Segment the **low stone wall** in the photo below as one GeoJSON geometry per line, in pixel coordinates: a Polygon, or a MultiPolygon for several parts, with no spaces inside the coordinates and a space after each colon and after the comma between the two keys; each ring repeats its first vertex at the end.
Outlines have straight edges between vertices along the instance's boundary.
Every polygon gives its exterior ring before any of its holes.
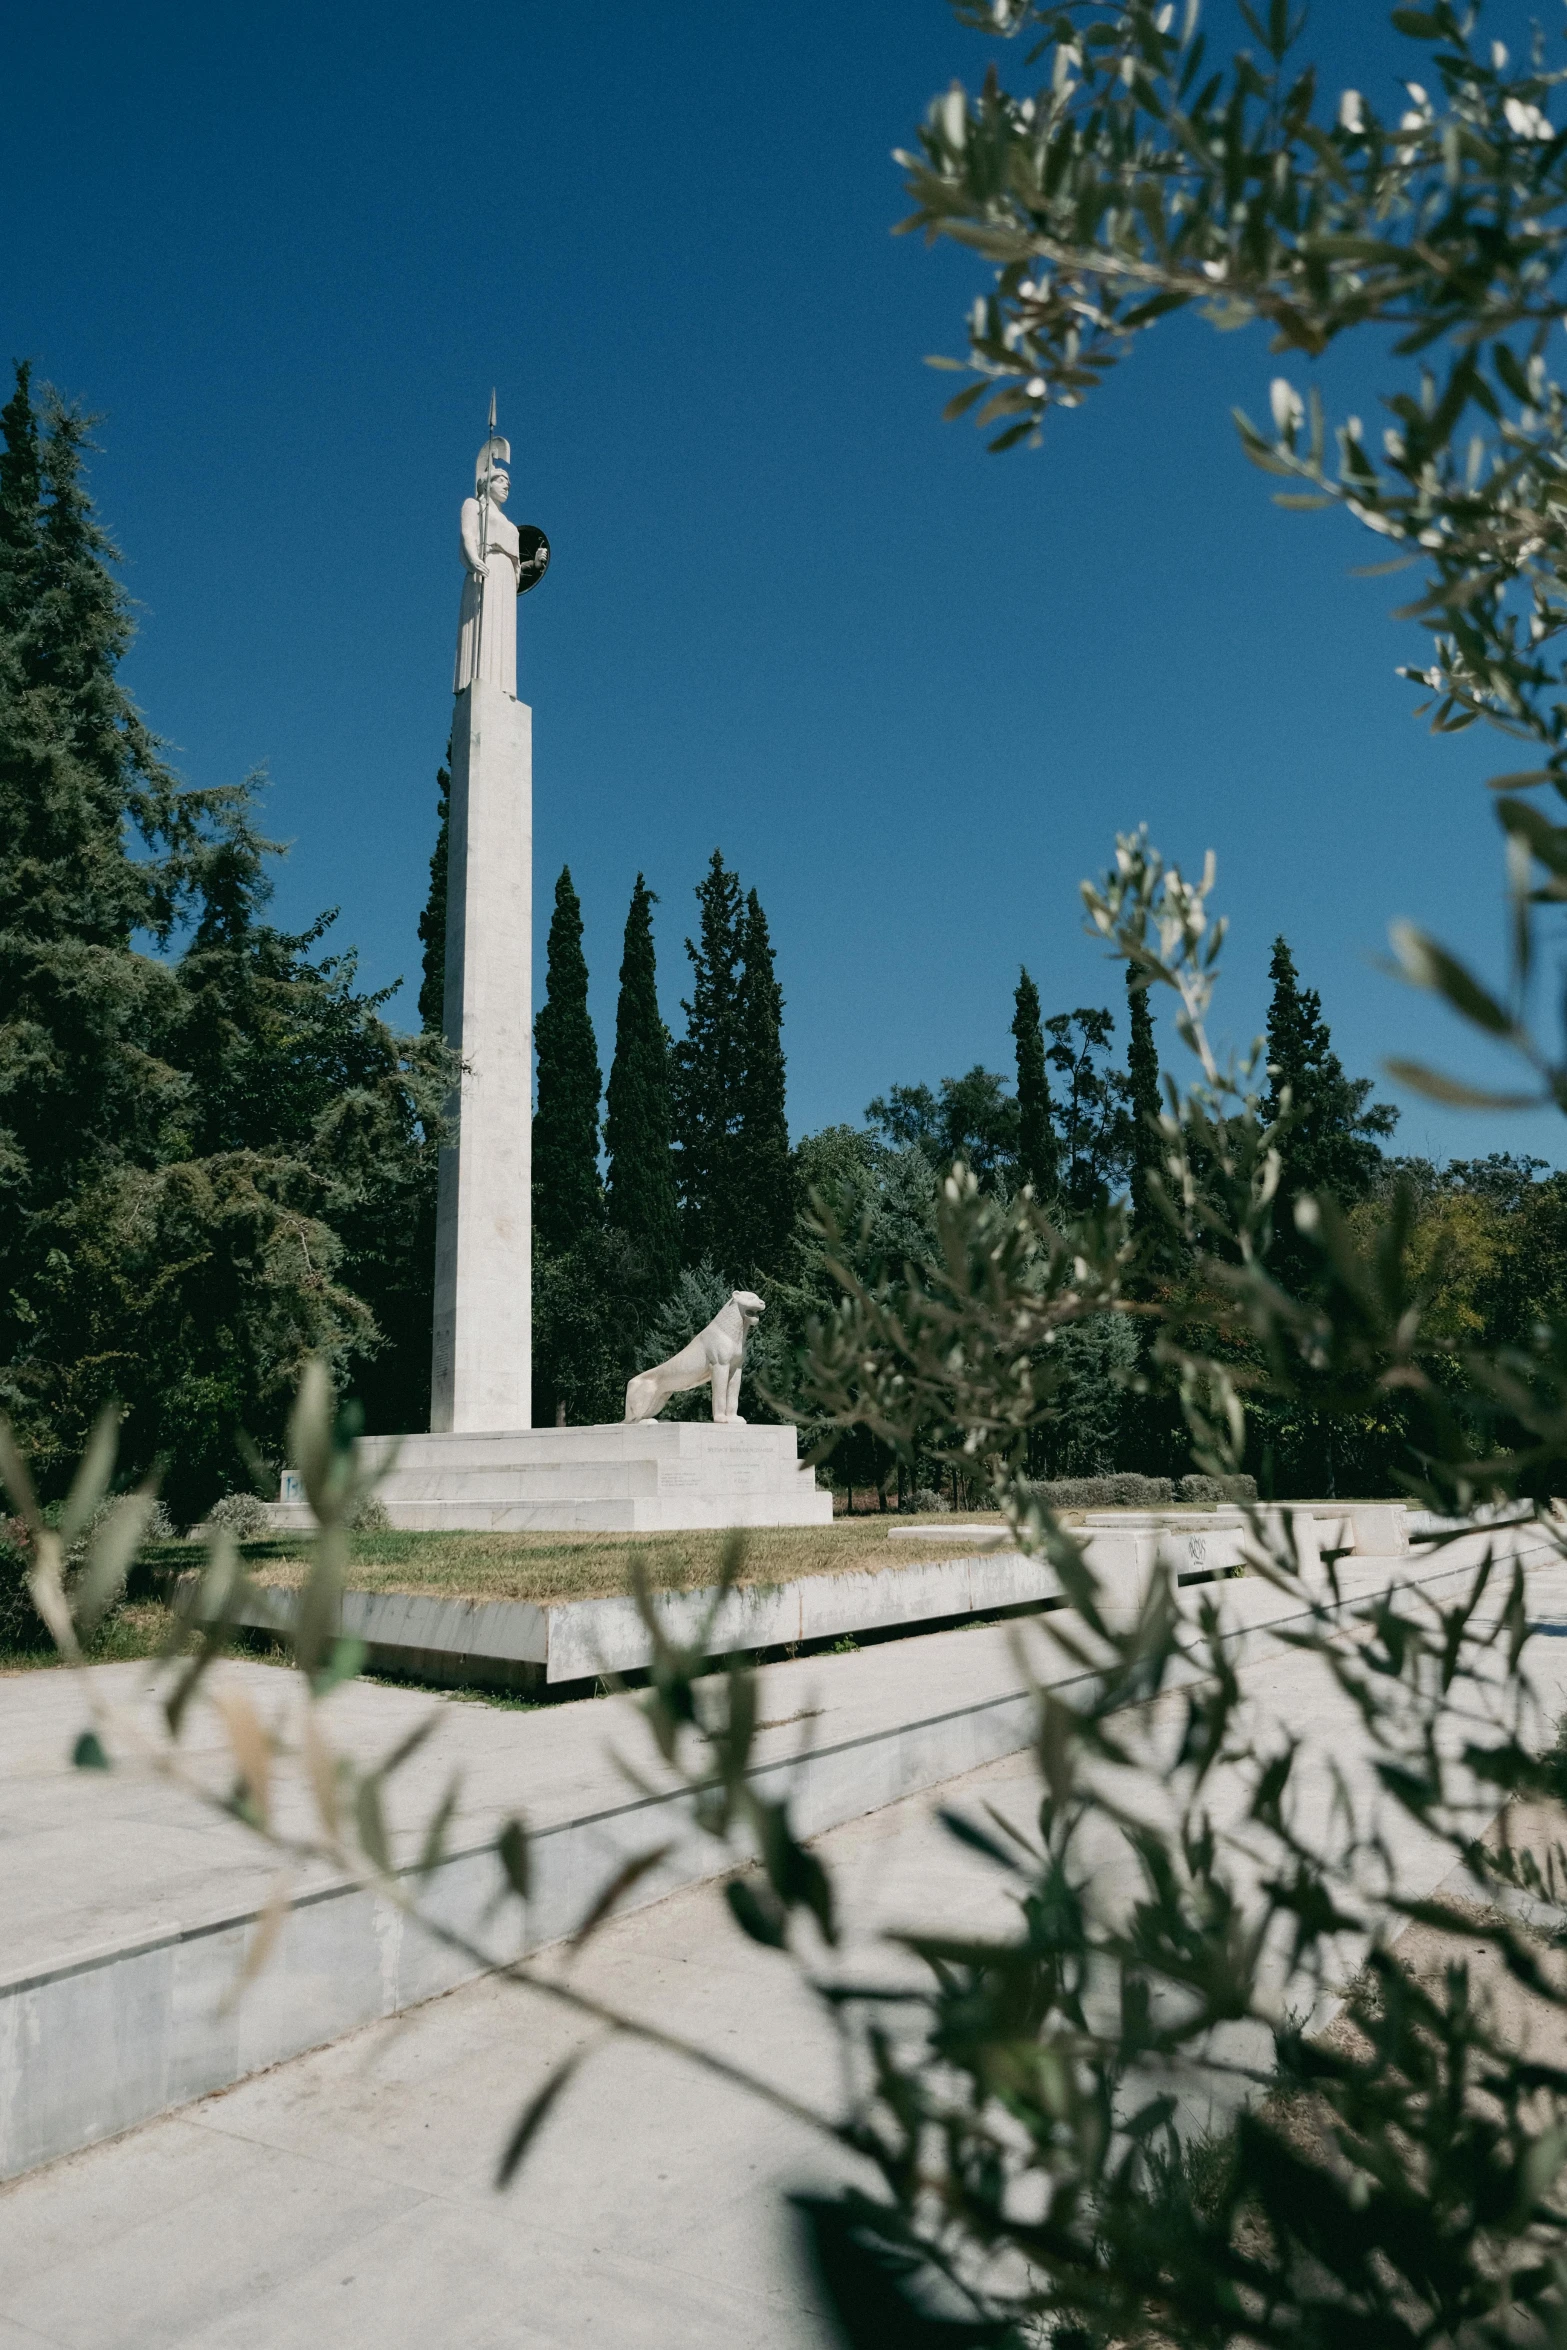
{"type": "MultiPolygon", "coordinates": [[[[878,1570],[805,1576],[780,1585],[747,1584],[720,1596],[714,1588],[657,1595],[658,1613],[671,1639],[687,1644],[702,1641],[711,1656],[789,1648],[863,1633],[922,1627],[1057,1601],[1061,1591],[1053,1568],[1015,1552],[991,1552],[938,1560],[900,1560],[878,1570]]],[[[545,1602],[466,1600],[421,1593],[348,1591],[343,1598],[342,1630],[366,1643],[372,1667],[445,1682],[463,1680],[568,1683],[645,1668],[652,1659],[649,1633],[631,1596],[545,1602]]],[[[259,1590],[241,1619],[248,1628],[284,1632],[292,1616],[293,1593],[259,1590]]]]}
{"type": "MultiPolygon", "coordinates": [[[[741,1586],[720,1597],[714,1588],[659,1595],[658,1610],[671,1638],[718,1657],[933,1626],[1060,1602],[1060,1580],[1047,1562],[1001,1548],[995,1527],[893,1528],[886,1567],[741,1586]],[[971,1546],[945,1557],[915,1556],[944,1536],[971,1546]]],[[[651,1642],[634,1600],[628,1596],[542,1602],[451,1598],[433,1593],[348,1591],[343,1602],[342,1630],[366,1643],[372,1667],[444,1684],[553,1685],[642,1669],[651,1662],[651,1642]]],[[[1252,1538],[1244,1511],[1230,1506],[1210,1511],[1089,1513],[1083,1526],[1087,1556],[1114,1607],[1134,1607],[1159,1564],[1188,1579],[1233,1573],[1246,1565],[1252,1538]]],[[[1303,1573],[1317,1573],[1324,1553],[1397,1558],[1409,1548],[1398,1506],[1301,1504],[1265,1511],[1273,1535],[1287,1534],[1303,1573]]],[[[286,1632],[293,1603],[291,1593],[260,1592],[242,1619],[252,1629],[286,1632]]]]}

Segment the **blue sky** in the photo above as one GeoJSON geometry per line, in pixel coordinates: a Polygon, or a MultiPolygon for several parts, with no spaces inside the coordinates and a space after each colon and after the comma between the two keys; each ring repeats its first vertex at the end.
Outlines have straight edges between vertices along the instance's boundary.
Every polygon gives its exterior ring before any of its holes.
{"type": "MultiPolygon", "coordinates": [[[[694,884],[715,844],[764,899],[786,996],[791,1112],[797,1132],[859,1113],[886,1085],[1010,1063],[1011,988],[1026,962],[1050,1010],[1120,1000],[1120,976],[1082,935],[1076,885],[1138,821],[1183,862],[1214,848],[1234,937],[1219,1027],[1243,1044],[1263,1019],[1270,940],[1282,928],[1353,1072],[1409,1052],[1477,1069],[1435,1013],[1376,969],[1391,915],[1412,915],[1495,971],[1501,948],[1500,866],[1480,778],[1514,762],[1503,742],[1429,740],[1394,669],[1420,642],[1388,617],[1403,583],[1353,577],[1378,551],[1336,518],[1285,515],[1238,452],[1228,408],[1266,409],[1265,341],[1167,322],[1088,409],[1054,421],[1043,452],[994,459],[967,425],[944,425],[927,353],[957,350],[976,266],[888,233],[906,206],[890,153],[954,74],[977,79],[985,51],[936,0],[503,7],[472,18],[403,4],[12,12],[0,126],[2,356],[22,356],[105,417],[93,480],[142,612],[130,683],[193,782],[269,771],[268,824],[293,846],[276,897],[286,922],[334,903],[375,984],[406,976],[410,1022],[460,580],[455,527],[493,382],[514,451],[512,514],[549,530],[556,563],[522,611],[521,690],[534,705],[537,936],[562,861],[582,893],[601,1054],[608,1059],[624,909],[638,867],[657,891],[662,995],[677,1028],[694,884]]],[[[1408,53],[1366,0],[1317,0],[1312,39],[1329,77],[1386,97],[1408,53]]],[[[1556,1119],[1459,1116],[1408,1104],[1402,1146],[1457,1156],[1500,1145],[1560,1156],[1556,1119]]],[[[1331,367],[1325,387],[1375,414],[1370,356],[1331,367]]],[[[1487,16],[1516,37],[1525,12],[1505,5],[1487,16]]]]}

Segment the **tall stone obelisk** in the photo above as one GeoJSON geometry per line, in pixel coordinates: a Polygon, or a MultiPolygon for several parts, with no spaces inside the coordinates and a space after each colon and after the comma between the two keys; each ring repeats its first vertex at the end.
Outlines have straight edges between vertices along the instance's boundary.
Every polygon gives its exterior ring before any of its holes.
{"type": "Polygon", "coordinates": [[[549,550],[539,531],[518,529],[505,514],[510,448],[496,432],[492,397],[490,433],[476,465],[475,492],[462,509],[462,552],[466,570],[459,631],[450,771],[444,1028],[447,1040],[463,1057],[456,1140],[440,1159],[432,1355],[431,1430],[436,1433],[514,1431],[531,1427],[531,710],[516,698],[517,595],[542,576],[549,550]]]}
{"type": "MultiPolygon", "coordinates": [[[[507,519],[509,444],[496,433],[493,396],[489,430],[460,522],[464,583],[455,674],[449,805],[444,1031],[461,1059],[454,1142],[440,1158],[430,1432],[361,1436],[356,1449],[396,1528],[620,1532],[830,1523],[833,1498],[799,1462],[793,1426],[747,1426],[735,1416],[731,1377],[714,1426],[644,1417],[601,1426],[531,1426],[531,711],[517,699],[517,597],[544,577],[551,553],[542,531],[507,519]]],[[[271,1522],[290,1531],[311,1520],[309,1505],[285,1484],[271,1522]]],[[[657,1378],[638,1408],[650,1411],[661,1392],[657,1378]]],[[[745,1311],[734,1308],[736,1346],[743,1335],[745,1311]]]]}

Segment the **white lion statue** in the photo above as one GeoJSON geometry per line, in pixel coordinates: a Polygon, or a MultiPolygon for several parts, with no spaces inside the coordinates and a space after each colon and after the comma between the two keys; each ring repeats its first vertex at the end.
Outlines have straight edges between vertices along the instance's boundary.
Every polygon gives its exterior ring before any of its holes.
{"type": "Polygon", "coordinates": [[[745,1425],[736,1409],[747,1340],[765,1308],[763,1300],[751,1292],[736,1289],[712,1321],[670,1360],[636,1374],[627,1382],[625,1423],[652,1418],[673,1394],[711,1382],[713,1424],[726,1426],[745,1425]]]}

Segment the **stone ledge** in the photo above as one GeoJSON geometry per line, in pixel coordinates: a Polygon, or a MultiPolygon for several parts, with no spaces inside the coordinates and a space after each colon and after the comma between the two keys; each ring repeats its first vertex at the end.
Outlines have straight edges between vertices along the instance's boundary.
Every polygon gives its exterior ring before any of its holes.
{"type": "MultiPolygon", "coordinates": [[[[746,1584],[731,1590],[720,1604],[715,1588],[656,1595],[657,1612],[672,1638],[688,1643],[700,1637],[705,1616],[718,1603],[706,1646],[711,1657],[784,1648],[870,1632],[919,1627],[1055,1602],[1061,1591],[1053,1568],[1015,1552],[893,1562],[884,1568],[802,1576],[782,1584],[746,1584]]],[[[366,1643],[371,1669],[405,1670],[417,1677],[450,1682],[489,1676],[496,1666],[517,1666],[517,1682],[564,1683],[645,1668],[652,1661],[649,1635],[631,1596],[539,1602],[445,1598],[433,1593],[348,1591],[343,1596],[342,1630],[366,1643]]],[[[284,1632],[291,1620],[293,1592],[261,1587],[241,1619],[250,1629],[284,1632]]]]}
{"type": "MultiPolygon", "coordinates": [[[[720,1602],[714,1587],[657,1595],[661,1617],[675,1640],[696,1642],[711,1611],[706,1650],[711,1657],[774,1650],[840,1638],[932,1627],[969,1618],[1060,1602],[1060,1579],[1048,1563],[999,1546],[1005,1535],[996,1527],[917,1530],[938,1545],[944,1532],[963,1547],[944,1559],[912,1554],[905,1538],[885,1566],[813,1574],[777,1584],[740,1584],[720,1602]]],[[[366,1643],[372,1668],[448,1684],[471,1679],[509,1685],[554,1684],[643,1669],[651,1662],[650,1638],[630,1595],[540,1601],[449,1598],[436,1593],[349,1591],[344,1596],[343,1630],[366,1643]]],[[[1088,1562],[1105,1581],[1107,1601],[1135,1606],[1157,1564],[1189,1579],[1226,1574],[1247,1564],[1249,1532],[1241,1510],[1223,1509],[1204,1513],[1110,1513],[1088,1518],[1082,1530],[1088,1562]]],[[[1323,1547],[1366,1553],[1336,1539],[1345,1530],[1339,1517],[1318,1519],[1309,1512],[1291,1514],[1296,1554],[1305,1570],[1318,1571],[1323,1547]]],[[[291,1595],[278,1589],[256,1600],[243,1620],[253,1629],[283,1631],[290,1619],[291,1595]]],[[[1366,1513],[1367,1529],[1385,1533],[1389,1558],[1407,1550],[1380,1510],[1366,1513]]],[[[889,1528],[889,1549],[905,1529],[889,1528]]]]}

